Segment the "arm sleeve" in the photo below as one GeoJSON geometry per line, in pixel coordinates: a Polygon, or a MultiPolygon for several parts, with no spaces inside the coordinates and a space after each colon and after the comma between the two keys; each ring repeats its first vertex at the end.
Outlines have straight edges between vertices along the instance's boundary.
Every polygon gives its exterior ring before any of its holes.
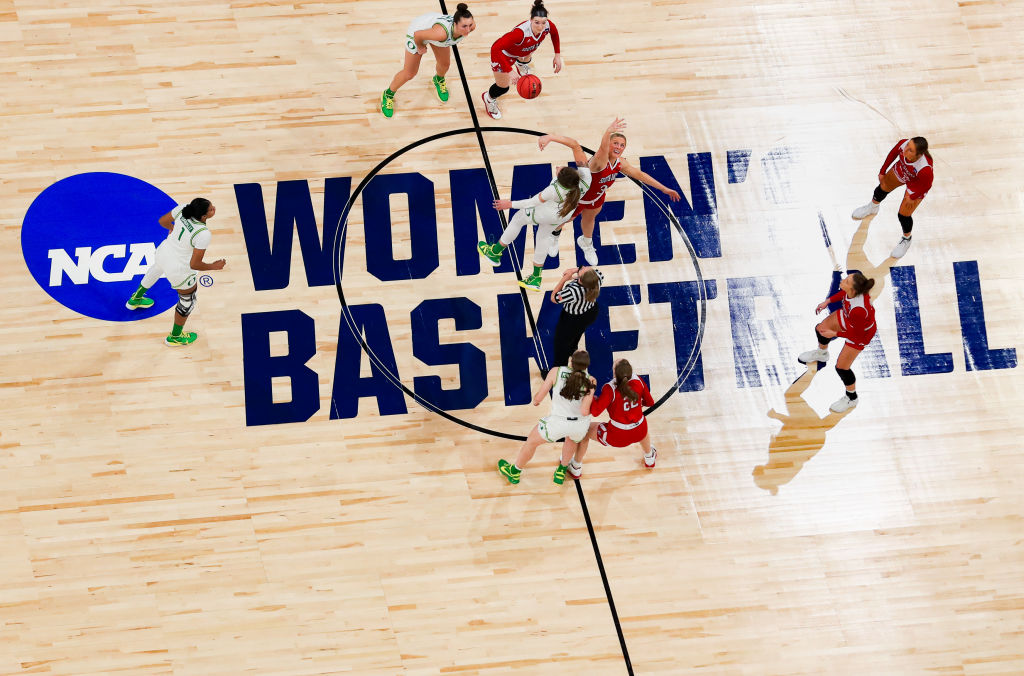
{"type": "Polygon", "coordinates": [[[528,199],[511,201],[511,207],[515,209],[522,209],[539,205],[541,203],[540,196],[543,194],[547,200],[547,195],[544,195],[544,191],[528,199]]]}
{"type": "Polygon", "coordinates": [[[653,398],[650,392],[643,381],[638,379],[641,385],[641,400],[644,406],[651,406],[655,403],[653,398]]]}
{"type": "Polygon", "coordinates": [[[897,157],[901,149],[902,144],[909,139],[900,139],[892,149],[883,163],[879,173],[882,174],[886,173],[887,168],[890,166],[897,157]]]}
{"type": "Polygon", "coordinates": [[[931,188],[934,176],[932,167],[928,166],[921,170],[914,179],[907,184],[908,193],[911,199],[922,199],[931,188]]]}
{"type": "Polygon", "coordinates": [[[548,25],[550,31],[551,39],[554,51],[556,54],[560,54],[560,40],[558,31],[554,23],[549,19],[548,25]]]}
{"type": "Polygon", "coordinates": [[[846,293],[842,289],[835,294],[829,297],[826,301],[830,304],[842,301],[846,298],[846,293]]]}
{"type": "Polygon", "coordinates": [[[521,33],[518,28],[514,28],[502,36],[492,44],[492,54],[504,51],[515,53],[515,49],[518,44],[521,33]]]}
{"type": "Polygon", "coordinates": [[[600,396],[592,403],[590,411],[590,416],[595,416],[599,415],[605,411],[612,400],[614,395],[613,389],[606,383],[601,390],[600,396]]]}

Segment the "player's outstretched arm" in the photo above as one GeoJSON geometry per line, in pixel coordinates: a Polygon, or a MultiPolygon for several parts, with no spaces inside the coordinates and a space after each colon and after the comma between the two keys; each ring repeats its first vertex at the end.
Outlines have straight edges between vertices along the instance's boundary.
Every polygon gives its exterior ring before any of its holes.
{"type": "Polygon", "coordinates": [[[591,160],[590,169],[595,172],[599,171],[607,165],[608,160],[611,137],[613,133],[620,132],[626,128],[626,123],[624,119],[616,118],[613,122],[606,130],[602,138],[598,148],[591,160]]]}
{"type": "Polygon", "coordinates": [[[673,201],[680,201],[681,197],[677,191],[668,188],[652,177],[648,174],[630,165],[624,158],[621,162],[621,172],[630,178],[657,189],[668,196],[673,201]]]}
{"type": "Polygon", "coordinates": [[[574,159],[578,166],[586,165],[588,161],[580,143],[575,139],[566,136],[550,134],[542,136],[538,140],[538,146],[543,151],[551,141],[565,146],[571,149],[574,155],[574,159]]]}

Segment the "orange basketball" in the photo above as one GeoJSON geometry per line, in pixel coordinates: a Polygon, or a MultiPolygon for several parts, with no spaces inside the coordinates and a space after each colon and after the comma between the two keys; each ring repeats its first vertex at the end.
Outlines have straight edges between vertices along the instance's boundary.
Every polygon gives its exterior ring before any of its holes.
{"type": "Polygon", "coordinates": [[[517,85],[517,91],[524,99],[532,99],[538,97],[541,91],[541,81],[536,75],[528,74],[519,78],[517,85]]]}

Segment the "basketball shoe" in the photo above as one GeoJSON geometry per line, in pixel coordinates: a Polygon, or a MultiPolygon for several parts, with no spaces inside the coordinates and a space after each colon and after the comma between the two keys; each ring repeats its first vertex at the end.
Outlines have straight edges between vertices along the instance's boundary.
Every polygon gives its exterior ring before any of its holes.
{"type": "Polygon", "coordinates": [[[880,205],[878,203],[870,202],[869,203],[855,209],[851,215],[854,220],[860,220],[865,218],[870,215],[874,215],[878,213],[880,205]]]}
{"type": "Polygon", "coordinates": [[[558,485],[563,485],[566,475],[567,466],[559,464],[554,472],[553,477],[553,482],[558,485]]]}
{"type": "Polygon", "coordinates": [[[521,477],[521,470],[516,468],[514,465],[503,459],[499,459],[498,464],[498,472],[507,479],[510,484],[519,484],[521,477]]]}
{"type": "Polygon", "coordinates": [[[198,336],[196,332],[183,332],[178,335],[169,335],[165,337],[165,345],[172,347],[178,347],[190,345],[196,341],[198,336]]]}
{"type": "Polygon", "coordinates": [[[859,399],[851,399],[845,395],[831,405],[830,406],[830,411],[837,413],[843,413],[854,408],[858,405],[859,399]]]}
{"type": "Polygon", "coordinates": [[[432,80],[438,99],[442,102],[447,102],[449,99],[449,94],[445,78],[443,76],[435,75],[432,80]]]}
{"type": "Polygon", "coordinates": [[[389,89],[385,89],[382,95],[380,107],[382,114],[387,118],[391,118],[394,113],[394,93],[389,89]]]}
{"type": "Polygon", "coordinates": [[[575,461],[570,461],[570,463],[567,467],[567,473],[570,478],[574,480],[580,479],[582,475],[582,464],[576,464],[575,461]]]}
{"type": "Polygon", "coordinates": [[[498,248],[501,244],[489,244],[486,242],[480,241],[478,244],[478,251],[490,262],[492,266],[497,267],[500,265],[504,247],[498,248]]]}
{"type": "Polygon", "coordinates": [[[154,300],[151,299],[144,296],[136,298],[134,296],[126,302],[126,307],[131,310],[148,309],[154,305],[154,300]]]}
{"type": "Polygon", "coordinates": [[[515,66],[518,73],[520,77],[526,76],[532,72],[532,67],[530,63],[517,60],[515,66]]]}
{"type": "Polygon", "coordinates": [[[645,453],[643,457],[644,466],[647,468],[654,468],[656,463],[657,453],[657,449],[652,446],[651,453],[648,457],[645,453]]]}
{"type": "Polygon", "coordinates": [[[587,264],[591,266],[596,266],[598,263],[596,249],[593,244],[593,240],[582,235],[577,238],[576,242],[582,251],[587,264]]]}
{"type": "Polygon", "coordinates": [[[799,355],[798,360],[800,363],[807,364],[814,362],[827,362],[829,354],[827,349],[816,349],[812,350],[806,351],[799,355]]]}
{"type": "Polygon", "coordinates": [[[493,119],[501,119],[502,115],[497,103],[490,95],[488,91],[482,92],[482,99],[484,103],[487,114],[493,119]]]}
{"type": "Polygon", "coordinates": [[[901,240],[891,252],[891,256],[898,259],[903,257],[907,252],[911,245],[912,237],[903,237],[901,240]]]}
{"type": "Polygon", "coordinates": [[[518,282],[519,286],[526,289],[538,292],[540,292],[542,279],[541,275],[537,274],[531,274],[526,278],[518,282]]]}

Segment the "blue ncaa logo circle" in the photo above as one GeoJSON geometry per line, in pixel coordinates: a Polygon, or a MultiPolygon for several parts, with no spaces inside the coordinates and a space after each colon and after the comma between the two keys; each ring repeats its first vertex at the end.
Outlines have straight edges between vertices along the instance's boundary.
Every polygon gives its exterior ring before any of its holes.
{"type": "Polygon", "coordinates": [[[177,206],[173,199],[151,184],[127,175],[103,172],[77,174],[48,186],[31,204],[23,222],[21,238],[23,255],[30,273],[43,290],[59,303],[77,313],[105,321],[129,321],[146,318],[165,311],[176,303],[178,294],[165,283],[159,283],[147,294],[155,303],[147,310],[128,310],[125,304],[154,260],[156,246],[165,239],[168,231],[159,225],[158,218],[177,206]]]}

